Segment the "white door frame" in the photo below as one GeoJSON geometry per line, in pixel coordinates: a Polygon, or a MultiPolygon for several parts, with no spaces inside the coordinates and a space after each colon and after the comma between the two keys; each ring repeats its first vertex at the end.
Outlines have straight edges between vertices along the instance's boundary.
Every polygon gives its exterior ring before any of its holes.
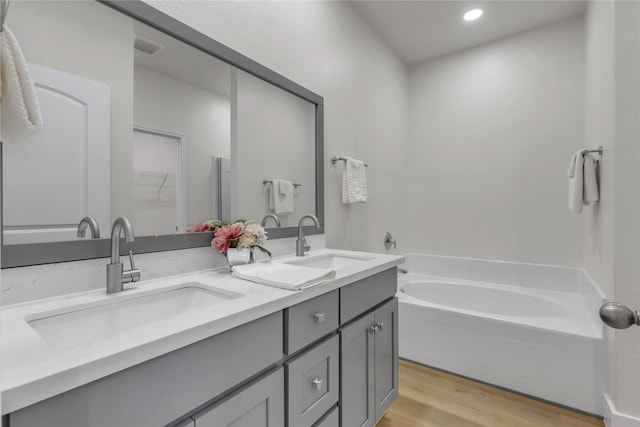
{"type": "Polygon", "coordinates": [[[178,145],[178,161],[176,177],[176,220],[179,232],[185,230],[187,226],[187,193],[186,162],[186,137],[182,134],[170,131],[134,124],[133,128],[134,132],[137,132],[169,138],[176,140],[178,145]]]}

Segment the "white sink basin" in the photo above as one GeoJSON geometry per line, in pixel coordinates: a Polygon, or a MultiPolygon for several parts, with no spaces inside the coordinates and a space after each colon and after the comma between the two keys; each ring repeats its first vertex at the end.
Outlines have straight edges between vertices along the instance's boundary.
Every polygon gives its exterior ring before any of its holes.
{"type": "Polygon", "coordinates": [[[74,306],[53,312],[41,313],[26,322],[33,329],[47,342],[57,347],[69,347],[97,341],[130,331],[135,328],[210,307],[243,296],[242,294],[209,287],[194,282],[190,282],[164,289],[137,293],[129,295],[119,293],[113,300],[101,301],[93,305],[74,306]]]}
{"type": "Polygon", "coordinates": [[[324,254],[320,255],[300,257],[286,262],[287,263],[315,268],[319,268],[337,270],[355,265],[373,259],[370,257],[361,257],[338,254],[324,254]]]}

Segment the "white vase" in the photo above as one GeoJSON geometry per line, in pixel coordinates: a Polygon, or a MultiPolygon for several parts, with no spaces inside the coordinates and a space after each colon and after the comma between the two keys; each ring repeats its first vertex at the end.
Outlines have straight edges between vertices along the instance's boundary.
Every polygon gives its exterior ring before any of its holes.
{"type": "Polygon", "coordinates": [[[252,254],[250,250],[246,248],[242,249],[234,248],[229,248],[225,256],[229,267],[232,267],[236,265],[241,265],[251,263],[253,262],[252,254]]]}

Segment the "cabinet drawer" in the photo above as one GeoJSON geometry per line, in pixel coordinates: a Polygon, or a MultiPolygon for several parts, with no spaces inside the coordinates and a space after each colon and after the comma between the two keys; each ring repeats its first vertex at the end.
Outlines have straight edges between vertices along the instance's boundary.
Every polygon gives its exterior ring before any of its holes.
{"type": "Polygon", "coordinates": [[[396,268],[391,268],[364,279],[355,282],[340,289],[340,324],[346,323],[396,294],[397,290],[397,272],[396,268]]]}
{"type": "Polygon", "coordinates": [[[339,396],[339,337],[335,335],[314,347],[293,360],[286,363],[287,371],[288,409],[287,415],[288,421],[287,425],[293,427],[310,427],[338,402],[339,396]]]}
{"type": "Polygon", "coordinates": [[[285,323],[286,327],[285,336],[285,354],[292,354],[309,344],[314,342],[333,331],[337,329],[339,320],[339,293],[337,289],[333,291],[319,296],[291,307],[285,311],[285,323]]]}
{"type": "Polygon", "coordinates": [[[339,427],[339,412],[338,407],[334,407],[328,415],[327,415],[320,421],[312,427],[339,427]]]}

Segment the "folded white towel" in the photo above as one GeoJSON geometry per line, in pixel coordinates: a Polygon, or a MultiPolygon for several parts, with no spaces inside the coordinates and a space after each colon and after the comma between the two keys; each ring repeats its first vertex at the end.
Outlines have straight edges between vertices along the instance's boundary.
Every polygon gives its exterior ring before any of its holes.
{"type": "Polygon", "coordinates": [[[294,212],[295,207],[294,198],[294,186],[290,181],[279,179],[273,179],[270,191],[269,207],[276,215],[283,214],[288,214],[294,212]]]}
{"type": "Polygon", "coordinates": [[[334,270],[322,269],[301,266],[269,261],[236,266],[232,267],[233,275],[238,278],[270,286],[291,290],[300,290],[326,282],[334,278],[336,274],[334,270]]]}
{"type": "Polygon", "coordinates": [[[599,198],[596,171],[596,161],[592,155],[585,153],[586,149],[581,149],[575,152],[571,160],[567,176],[569,177],[568,198],[570,211],[577,214],[581,213],[584,205],[592,204],[597,202],[599,198]]]}
{"type": "Polygon", "coordinates": [[[15,37],[9,28],[5,25],[0,33],[0,125],[1,132],[0,139],[3,143],[14,143],[24,140],[41,127],[43,122],[37,95],[26,60],[15,37]]]}
{"type": "Polygon", "coordinates": [[[365,165],[363,161],[346,157],[346,163],[342,181],[342,203],[346,204],[357,203],[366,203],[368,194],[365,165]]]}

